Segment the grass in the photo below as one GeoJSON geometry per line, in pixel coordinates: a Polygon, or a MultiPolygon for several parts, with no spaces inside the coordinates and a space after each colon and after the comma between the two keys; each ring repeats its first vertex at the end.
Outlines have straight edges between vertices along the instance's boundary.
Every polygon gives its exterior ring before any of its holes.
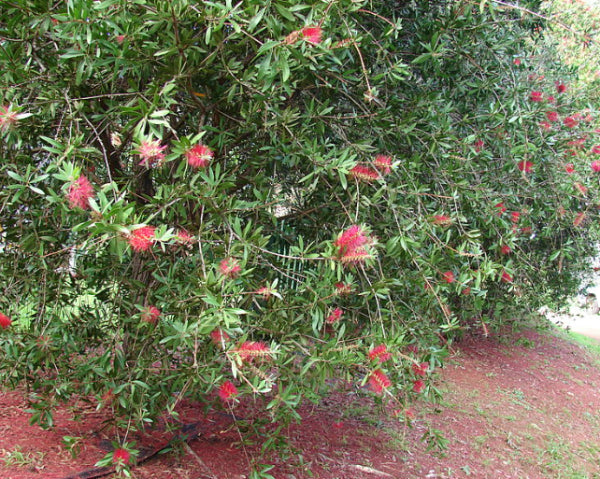
{"type": "Polygon", "coordinates": [[[577,343],[583,346],[590,351],[596,358],[600,362],[600,342],[598,340],[573,331],[568,331],[567,336],[572,339],[577,343]]]}
{"type": "Polygon", "coordinates": [[[23,452],[18,445],[11,450],[2,450],[2,460],[7,467],[30,467],[28,466],[41,467],[45,453],[39,452],[23,452]]]}

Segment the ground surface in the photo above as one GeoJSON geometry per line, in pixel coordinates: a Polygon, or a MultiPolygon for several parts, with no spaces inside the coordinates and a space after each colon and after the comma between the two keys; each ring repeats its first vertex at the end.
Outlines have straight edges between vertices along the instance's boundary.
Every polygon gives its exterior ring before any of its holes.
{"type": "MultiPolygon", "coordinates": [[[[277,479],[313,477],[325,479],[342,478],[519,478],[600,478],[600,367],[597,359],[581,346],[564,339],[566,335],[530,329],[508,336],[471,337],[453,346],[453,355],[435,381],[445,396],[441,405],[416,404],[413,425],[409,427],[373,405],[369,398],[350,392],[337,392],[317,407],[302,408],[303,424],[288,428],[287,433],[298,453],[286,460],[279,460],[270,473],[277,479]],[[448,445],[445,452],[426,452],[426,444],[419,440],[425,435],[448,445]]],[[[28,425],[27,404],[23,392],[2,392],[0,396],[0,479],[63,479],[91,467],[111,449],[110,438],[102,428],[103,412],[82,403],[73,405],[56,416],[56,427],[48,432],[28,425]],[[81,449],[74,460],[62,441],[64,436],[79,437],[81,449]],[[71,420],[75,412],[80,420],[71,420]]],[[[202,420],[200,437],[181,447],[182,453],[157,456],[132,469],[133,477],[140,479],[240,479],[249,477],[249,462],[259,447],[251,445],[241,446],[238,432],[230,415],[215,412],[204,418],[199,407],[190,404],[182,411],[188,421],[202,420]]],[[[167,434],[156,431],[149,437],[135,437],[139,445],[155,446],[165,441],[167,434]]],[[[241,406],[240,414],[251,414],[241,406]]]]}

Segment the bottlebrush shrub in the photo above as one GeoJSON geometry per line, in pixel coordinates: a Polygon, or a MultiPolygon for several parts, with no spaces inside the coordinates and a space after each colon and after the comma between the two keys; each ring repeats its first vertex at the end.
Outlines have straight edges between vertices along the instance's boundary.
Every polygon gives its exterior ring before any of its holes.
{"type": "Polygon", "coordinates": [[[264,398],[268,419],[281,423],[293,419],[303,397],[317,401],[327,378],[345,378],[396,410],[407,411],[413,398],[437,396],[431,378],[446,353],[446,341],[472,327],[497,325],[510,314],[575,292],[598,232],[597,176],[585,154],[599,144],[597,112],[584,110],[585,98],[548,48],[523,40],[540,25],[539,17],[486,3],[472,11],[464,2],[399,6],[397,2],[242,2],[94,2],[55,2],[34,10],[11,3],[5,10],[0,61],[14,67],[0,71],[0,187],[1,220],[0,251],[0,310],[6,319],[0,331],[0,374],[5,385],[26,382],[36,391],[33,420],[50,427],[53,405],[80,394],[112,408],[118,425],[141,427],[168,412],[186,395],[227,409],[253,397],[264,398]],[[576,120],[568,128],[559,120],[542,129],[548,111],[576,120]],[[570,87],[558,96],[555,81],[570,87]],[[497,280],[508,270],[513,282],[497,280]],[[582,211],[587,221],[573,225],[582,211]]]}

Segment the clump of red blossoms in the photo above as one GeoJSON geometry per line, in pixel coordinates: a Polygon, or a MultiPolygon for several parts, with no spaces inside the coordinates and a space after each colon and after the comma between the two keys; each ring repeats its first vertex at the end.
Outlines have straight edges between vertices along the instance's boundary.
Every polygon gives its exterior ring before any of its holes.
{"type": "Polygon", "coordinates": [[[118,448],[114,450],[112,461],[113,459],[113,464],[118,465],[125,465],[129,463],[130,457],[130,452],[123,448],[118,448]]]}
{"type": "Polygon", "coordinates": [[[338,257],[344,264],[360,263],[372,257],[372,255],[367,248],[374,243],[374,240],[369,236],[364,228],[358,225],[353,225],[341,234],[338,239],[333,244],[338,247],[338,257]]]}
{"type": "Polygon", "coordinates": [[[388,156],[380,154],[381,155],[377,155],[373,161],[373,163],[378,170],[384,174],[388,174],[391,172],[392,162],[392,157],[388,156]]]}
{"type": "Polygon", "coordinates": [[[592,147],[591,152],[595,154],[600,154],[600,145],[596,145],[592,147]]]}
{"type": "Polygon", "coordinates": [[[581,194],[585,196],[586,195],[588,190],[586,186],[578,182],[575,182],[573,185],[581,194]]]}
{"type": "Polygon", "coordinates": [[[11,326],[12,322],[12,320],[7,316],[3,313],[0,312],[0,328],[5,329],[9,328],[11,326]]]}
{"type": "Polygon", "coordinates": [[[512,211],[514,212],[511,212],[511,219],[512,223],[518,223],[520,218],[521,213],[516,211],[512,211]]]}
{"type": "Polygon", "coordinates": [[[331,313],[326,319],[327,324],[333,324],[340,320],[343,314],[343,310],[340,308],[335,308],[331,313]]]}
{"type": "Polygon", "coordinates": [[[480,139],[476,141],[475,141],[473,145],[476,152],[481,152],[483,149],[485,145],[484,141],[480,139]]]}
{"type": "Polygon", "coordinates": [[[574,168],[574,164],[572,163],[567,163],[564,168],[568,175],[574,173],[575,169],[574,168]]]}
{"type": "Polygon", "coordinates": [[[511,249],[508,245],[502,245],[501,249],[501,253],[505,255],[506,255],[510,254],[512,250],[511,249]]]}
{"type": "Polygon", "coordinates": [[[437,225],[443,226],[447,226],[451,224],[452,224],[452,218],[448,216],[444,215],[434,215],[433,218],[432,222],[437,225]]]}
{"type": "Polygon", "coordinates": [[[308,27],[304,27],[301,31],[302,38],[307,42],[311,44],[317,44],[321,43],[322,39],[322,31],[321,27],[317,26],[312,26],[308,27]]]}
{"type": "Polygon", "coordinates": [[[417,394],[421,393],[424,389],[425,387],[425,383],[423,380],[419,379],[418,379],[413,382],[413,389],[412,387],[413,392],[417,393],[417,394]]]}
{"type": "Polygon", "coordinates": [[[557,93],[561,94],[565,92],[566,92],[567,88],[566,85],[560,82],[556,81],[555,83],[557,91],[557,93]]]}
{"type": "Polygon", "coordinates": [[[379,369],[372,372],[369,378],[369,384],[371,388],[374,392],[378,394],[382,394],[384,390],[391,386],[391,382],[387,375],[381,370],[379,369]]]}
{"type": "Polygon", "coordinates": [[[353,290],[353,286],[351,284],[347,284],[340,282],[339,282],[334,285],[336,290],[335,293],[340,296],[347,295],[351,294],[353,290]]]}
{"type": "Polygon", "coordinates": [[[516,57],[513,61],[513,64],[517,66],[520,66],[521,64],[521,59],[517,58],[516,57]]]}
{"type": "Polygon", "coordinates": [[[214,155],[214,153],[207,145],[199,144],[194,146],[189,150],[185,154],[188,164],[194,168],[204,168],[208,166],[214,155]]]}
{"type": "Polygon", "coordinates": [[[372,168],[368,166],[358,164],[352,168],[349,172],[350,175],[358,180],[362,180],[368,182],[379,180],[380,176],[379,172],[372,168]]]}
{"type": "Polygon", "coordinates": [[[263,358],[268,356],[271,354],[271,350],[269,348],[265,343],[261,342],[250,341],[246,341],[235,350],[242,361],[246,361],[250,362],[256,358],[263,358]]]}
{"type": "Polygon", "coordinates": [[[503,271],[501,277],[501,281],[507,283],[509,283],[513,281],[513,279],[511,275],[505,271],[503,271]]]}
{"type": "Polygon", "coordinates": [[[445,282],[449,283],[453,283],[455,280],[455,276],[453,272],[451,271],[447,271],[443,273],[442,276],[445,282]]]}
{"type": "Polygon", "coordinates": [[[412,365],[412,369],[414,373],[418,376],[425,377],[427,374],[429,367],[429,362],[425,362],[420,364],[413,363],[412,365]]]}
{"type": "Polygon", "coordinates": [[[546,111],[546,116],[549,122],[557,122],[559,119],[558,113],[554,111],[548,111],[547,113],[546,111]]]}
{"type": "Polygon", "coordinates": [[[530,101],[535,102],[542,102],[543,100],[543,93],[539,91],[532,91],[529,97],[530,101]]]}
{"type": "Polygon", "coordinates": [[[144,308],[142,312],[141,319],[142,321],[147,322],[151,324],[156,324],[161,314],[160,310],[154,306],[149,306],[145,308],[144,308]]]}
{"type": "Polygon", "coordinates": [[[275,291],[268,287],[264,286],[256,290],[254,293],[263,297],[263,299],[268,300],[273,295],[275,291]]]}
{"type": "Polygon", "coordinates": [[[552,127],[552,126],[549,122],[545,121],[541,121],[543,122],[540,122],[540,126],[546,130],[550,130],[552,127]]]}
{"type": "Polygon", "coordinates": [[[195,239],[188,231],[184,229],[181,229],[177,231],[176,235],[176,239],[178,243],[184,244],[188,244],[193,243],[195,239]]]}
{"type": "Polygon", "coordinates": [[[241,267],[239,264],[237,259],[233,258],[225,258],[220,262],[219,267],[219,272],[224,276],[228,277],[232,279],[237,277],[241,271],[241,267]]]}
{"type": "Polygon", "coordinates": [[[374,347],[368,352],[368,356],[371,361],[373,361],[377,359],[380,364],[392,358],[391,353],[387,352],[387,347],[384,343],[379,345],[374,347]]]}
{"type": "Polygon", "coordinates": [[[507,211],[507,209],[503,202],[500,202],[496,204],[495,207],[498,208],[498,215],[500,215],[507,211]]]}
{"type": "Polygon", "coordinates": [[[211,339],[215,344],[223,347],[224,348],[226,343],[229,342],[230,338],[228,334],[220,329],[214,329],[210,334],[211,339]]]}
{"type": "Polygon", "coordinates": [[[227,381],[223,382],[219,388],[218,394],[222,401],[227,403],[233,399],[238,395],[238,391],[235,385],[231,381],[227,380],[227,381]]]}
{"type": "Polygon", "coordinates": [[[168,147],[165,145],[161,145],[159,140],[143,140],[138,147],[138,153],[141,159],[139,163],[140,166],[144,166],[148,168],[153,168],[161,165],[165,157],[164,150],[168,147]]]}
{"type": "Polygon", "coordinates": [[[568,116],[563,120],[563,124],[568,128],[573,128],[577,126],[579,124],[578,123],[577,119],[573,116],[568,116]]]}
{"type": "Polygon", "coordinates": [[[586,214],[583,212],[579,212],[573,222],[574,227],[578,227],[579,226],[583,223],[586,218],[586,214]]]}
{"type": "Polygon", "coordinates": [[[533,167],[533,163],[529,161],[525,160],[523,160],[518,163],[518,169],[522,172],[526,173],[530,173],[532,171],[533,167]]]}
{"type": "Polygon", "coordinates": [[[18,120],[24,117],[29,116],[29,114],[20,114],[16,111],[12,109],[12,105],[6,106],[1,104],[0,109],[0,132],[7,132],[11,129],[17,124],[18,120]]]}
{"type": "Polygon", "coordinates": [[[89,180],[84,175],[80,175],[78,179],[73,182],[69,187],[67,194],[68,201],[71,208],[79,208],[85,210],[89,208],[89,199],[93,197],[94,193],[93,187],[89,180]]]}
{"type": "Polygon", "coordinates": [[[139,252],[145,251],[149,250],[152,246],[154,240],[156,227],[150,226],[144,226],[139,228],[138,228],[131,232],[128,238],[128,242],[133,250],[139,252]]]}
{"type": "Polygon", "coordinates": [[[596,160],[592,162],[590,166],[591,166],[591,169],[595,172],[600,172],[600,160],[596,160]]]}

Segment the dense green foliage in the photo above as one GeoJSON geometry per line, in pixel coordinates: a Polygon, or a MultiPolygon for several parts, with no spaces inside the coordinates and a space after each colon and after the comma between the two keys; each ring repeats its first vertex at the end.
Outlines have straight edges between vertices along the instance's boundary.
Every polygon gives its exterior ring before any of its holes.
{"type": "Polygon", "coordinates": [[[597,237],[598,174],[592,167],[598,120],[581,91],[570,89],[577,70],[560,66],[541,36],[545,21],[522,8],[487,2],[373,2],[352,0],[300,3],[286,0],[230,2],[124,0],[48,2],[35,0],[3,2],[0,19],[1,162],[0,310],[14,322],[0,332],[0,375],[10,385],[26,381],[36,393],[34,420],[50,426],[52,405],[76,394],[95,398],[130,427],[150,422],[188,396],[218,403],[217,390],[224,397],[258,395],[279,425],[292,417],[301,398],[318,399],[325,391],[325,378],[336,377],[366,385],[402,410],[416,394],[437,395],[427,378],[445,355],[447,341],[471,328],[484,332],[515,312],[557,301],[576,291],[597,237]]]}

